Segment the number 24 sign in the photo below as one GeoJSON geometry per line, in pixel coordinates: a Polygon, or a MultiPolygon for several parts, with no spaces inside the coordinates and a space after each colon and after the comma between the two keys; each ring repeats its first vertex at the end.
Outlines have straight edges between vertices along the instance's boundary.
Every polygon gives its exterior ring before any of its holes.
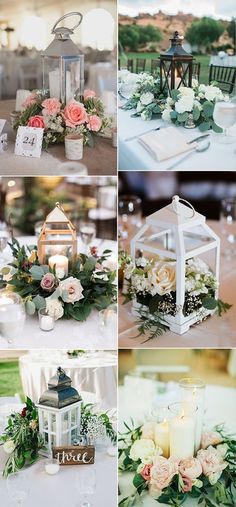
{"type": "Polygon", "coordinates": [[[43,136],[44,129],[40,128],[20,126],[17,131],[17,135],[15,145],[15,154],[18,155],[28,157],[35,157],[39,158],[41,155],[43,136]]]}

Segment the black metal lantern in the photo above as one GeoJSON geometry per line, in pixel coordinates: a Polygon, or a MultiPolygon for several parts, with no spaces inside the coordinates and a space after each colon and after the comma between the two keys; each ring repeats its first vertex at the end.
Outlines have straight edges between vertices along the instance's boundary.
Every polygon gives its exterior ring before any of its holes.
{"type": "Polygon", "coordinates": [[[54,39],[48,47],[42,54],[43,66],[43,89],[49,93],[50,98],[56,98],[66,105],[71,99],[81,100],[84,92],[84,55],[79,54],[79,50],[70,37],[81,23],[83,18],[82,14],[78,12],[71,12],[61,17],[55,24],[51,33],[55,35],[54,39]],[[57,27],[58,24],[66,18],[71,17],[72,16],[78,16],[79,20],[73,28],[61,27],[57,27]]]}
{"type": "Polygon", "coordinates": [[[171,45],[168,50],[164,53],[160,53],[160,90],[162,94],[166,89],[170,95],[172,89],[177,89],[182,86],[188,87],[192,87],[192,70],[193,56],[185,51],[182,45],[183,41],[183,37],[179,35],[178,31],[176,31],[171,39],[171,45]]]}

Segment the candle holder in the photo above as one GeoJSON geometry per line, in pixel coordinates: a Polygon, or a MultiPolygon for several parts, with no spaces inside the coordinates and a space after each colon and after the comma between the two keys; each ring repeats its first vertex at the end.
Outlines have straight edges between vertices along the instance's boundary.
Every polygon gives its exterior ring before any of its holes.
{"type": "Polygon", "coordinates": [[[192,403],[182,402],[178,402],[169,405],[169,414],[170,418],[169,423],[170,449],[170,456],[177,456],[180,460],[192,458],[194,456],[195,442],[196,419],[197,407],[193,407],[192,403]]]}
{"type": "Polygon", "coordinates": [[[7,290],[0,291],[0,336],[6,340],[10,346],[12,345],[15,339],[19,338],[23,330],[25,319],[25,309],[21,297],[17,294],[7,290]]]}
{"type": "Polygon", "coordinates": [[[193,408],[197,408],[196,421],[195,446],[195,453],[200,448],[202,432],[205,406],[205,388],[206,388],[205,384],[201,379],[197,378],[184,378],[180,380],[179,384],[181,391],[181,398],[183,403],[187,403],[192,404],[193,408]]]}
{"type": "Polygon", "coordinates": [[[44,466],[45,472],[49,475],[54,475],[58,473],[60,469],[60,466],[57,459],[53,458],[44,460],[44,466]]]}
{"type": "Polygon", "coordinates": [[[50,315],[48,313],[46,309],[47,308],[43,308],[38,311],[39,323],[40,329],[44,331],[50,331],[54,329],[55,325],[55,319],[50,315]]]}
{"type": "Polygon", "coordinates": [[[116,332],[117,326],[117,305],[113,304],[115,305],[111,305],[105,309],[100,311],[99,314],[99,326],[102,331],[109,332],[116,332]]]}

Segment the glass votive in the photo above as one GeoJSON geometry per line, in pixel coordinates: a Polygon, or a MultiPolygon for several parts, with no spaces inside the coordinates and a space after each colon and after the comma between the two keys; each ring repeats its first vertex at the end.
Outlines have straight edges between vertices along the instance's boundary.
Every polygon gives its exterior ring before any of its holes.
{"type": "Polygon", "coordinates": [[[79,160],[83,158],[83,136],[79,134],[69,134],[65,136],[65,155],[67,159],[72,160],[79,160]]]}
{"type": "Polygon", "coordinates": [[[54,329],[55,323],[55,319],[51,316],[48,313],[46,309],[47,308],[43,308],[38,311],[39,321],[39,325],[41,330],[46,331],[50,331],[54,329]]]}
{"type": "Polygon", "coordinates": [[[45,472],[49,475],[54,475],[58,473],[60,469],[60,466],[57,459],[53,458],[45,460],[45,466],[44,464],[45,472]]]}
{"type": "Polygon", "coordinates": [[[192,458],[194,456],[195,444],[196,415],[197,409],[191,403],[183,402],[177,402],[169,405],[169,426],[170,448],[170,456],[177,456],[180,460],[192,458]]]}
{"type": "Polygon", "coordinates": [[[2,338],[6,339],[9,344],[12,344],[21,334],[23,330],[25,319],[25,310],[23,302],[20,296],[13,292],[6,290],[0,291],[0,334],[2,338]]]}
{"type": "Polygon", "coordinates": [[[200,448],[202,432],[203,428],[203,423],[205,408],[205,390],[206,386],[204,382],[199,378],[182,378],[179,382],[181,393],[181,398],[183,403],[188,402],[186,403],[192,404],[192,406],[195,410],[197,407],[196,420],[195,445],[195,452],[200,448]]]}
{"type": "Polygon", "coordinates": [[[101,330],[107,332],[112,333],[116,333],[117,331],[117,305],[113,304],[114,305],[111,305],[105,309],[100,311],[99,314],[99,326],[101,330]]]}

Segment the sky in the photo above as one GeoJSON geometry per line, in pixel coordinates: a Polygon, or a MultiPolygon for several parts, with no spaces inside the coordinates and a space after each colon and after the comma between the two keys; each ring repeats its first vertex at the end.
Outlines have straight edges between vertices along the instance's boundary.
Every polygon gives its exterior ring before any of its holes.
{"type": "Polygon", "coordinates": [[[210,16],[216,18],[227,19],[231,19],[232,17],[236,17],[236,0],[159,0],[119,0],[119,13],[135,16],[140,12],[146,12],[153,14],[161,10],[165,13],[174,15],[179,11],[186,13],[191,13],[197,16],[210,16]]]}

